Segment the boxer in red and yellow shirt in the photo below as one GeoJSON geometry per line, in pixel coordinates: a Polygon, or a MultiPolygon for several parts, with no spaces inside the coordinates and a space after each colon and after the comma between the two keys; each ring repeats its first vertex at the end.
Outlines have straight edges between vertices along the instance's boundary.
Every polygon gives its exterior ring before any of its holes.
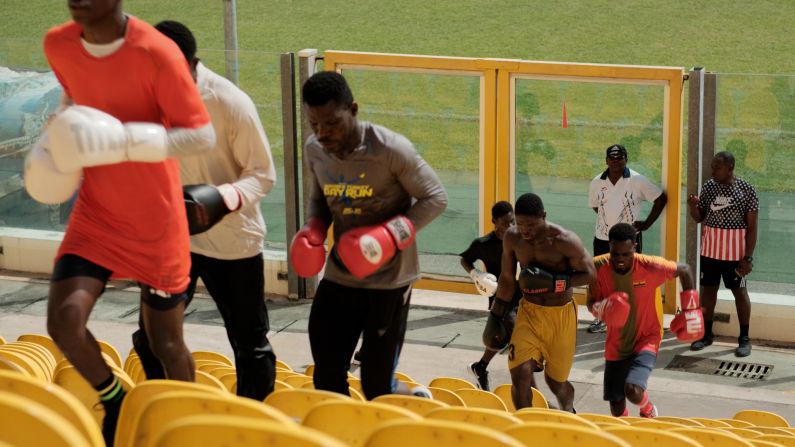
{"type": "Polygon", "coordinates": [[[82,184],[55,262],[48,305],[48,331],[68,359],[97,390],[106,413],[103,431],[107,445],[112,445],[118,411],[125,392],[102,358],[96,341],[85,325],[92,309],[110,277],[131,278],[141,284],[141,312],[152,347],[171,379],[193,381],[195,368],[181,334],[185,292],[189,282],[190,261],[188,228],[176,157],[207,151],[214,146],[215,134],[184,57],[175,44],[145,22],[123,14],[120,0],[70,0],[67,5],[74,20],[50,30],[44,40],[45,56],[64,89],[66,107],[49,122],[43,140],[52,169],[64,175],[82,175],[82,184]]]}
{"type": "Polygon", "coordinates": [[[667,280],[679,277],[682,284],[682,306],[685,311],[677,316],[671,327],[681,341],[703,336],[703,321],[691,270],[687,264],[673,262],[657,256],[635,254],[637,230],[630,224],[621,223],[613,226],[609,232],[610,253],[594,258],[597,275],[596,281],[589,286],[588,309],[607,325],[607,336],[605,348],[604,399],[609,402],[613,416],[627,416],[626,399],[639,407],[641,417],[656,417],[658,408],[648,399],[647,382],[655,363],[663,331],[663,312],[658,287],[667,280]]]}

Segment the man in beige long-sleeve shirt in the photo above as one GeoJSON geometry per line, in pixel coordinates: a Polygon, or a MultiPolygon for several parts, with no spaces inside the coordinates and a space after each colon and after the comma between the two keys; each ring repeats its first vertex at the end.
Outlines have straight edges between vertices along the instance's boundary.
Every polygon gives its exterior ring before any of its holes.
{"type": "MultiPolygon", "coordinates": [[[[234,354],[237,372],[237,394],[261,401],[273,390],[275,374],[275,356],[266,335],[270,327],[264,300],[264,278],[262,250],[266,229],[259,202],[273,187],[276,177],[268,142],[254,104],[248,96],[231,82],[203,66],[195,56],[196,42],[190,30],[179,22],[165,21],[155,25],[157,29],[176,42],[186,57],[212,121],[217,137],[215,150],[205,156],[181,160],[180,173],[183,184],[207,184],[216,186],[225,198],[236,195],[239,201],[221,221],[206,232],[191,236],[191,280],[189,291],[191,297],[200,277],[221,313],[234,354]]],[[[149,349],[139,331],[132,337],[148,378],[165,378],[159,363],[149,355],[149,349]]]]}

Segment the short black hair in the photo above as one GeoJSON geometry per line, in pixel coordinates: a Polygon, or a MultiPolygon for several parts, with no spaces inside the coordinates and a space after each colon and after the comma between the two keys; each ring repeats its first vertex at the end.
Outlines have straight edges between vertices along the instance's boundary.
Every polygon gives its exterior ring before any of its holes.
{"type": "Polygon", "coordinates": [[[350,106],[354,103],[353,95],[347,82],[341,74],[331,71],[322,71],[311,76],[304,84],[302,88],[302,101],[309,106],[314,107],[324,105],[331,101],[333,101],[342,106],[350,106]]]}
{"type": "Polygon", "coordinates": [[[498,219],[508,214],[513,212],[513,206],[509,202],[505,201],[499,201],[492,206],[491,211],[492,219],[498,219]]]}
{"type": "Polygon", "coordinates": [[[722,151],[715,154],[714,157],[722,160],[729,165],[730,169],[735,167],[735,159],[734,155],[730,152],[726,151],[722,151]]]}
{"type": "Polygon", "coordinates": [[[634,226],[628,223],[618,223],[613,226],[609,231],[609,241],[614,241],[619,242],[623,241],[630,240],[635,243],[637,239],[637,231],[634,226]]]}
{"type": "Polygon", "coordinates": [[[192,61],[195,57],[197,49],[196,39],[188,27],[179,22],[170,20],[164,20],[155,25],[156,29],[176,43],[180,49],[187,61],[192,61]]]}
{"type": "Polygon", "coordinates": [[[525,193],[518,198],[515,204],[515,214],[519,215],[537,217],[543,217],[545,212],[543,203],[540,197],[533,193],[525,193]]]}

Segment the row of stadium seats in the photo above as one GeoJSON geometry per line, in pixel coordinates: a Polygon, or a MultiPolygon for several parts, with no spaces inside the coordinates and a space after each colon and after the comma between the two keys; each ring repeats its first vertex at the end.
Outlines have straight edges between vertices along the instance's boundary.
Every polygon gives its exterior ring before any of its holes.
{"type": "MultiPolygon", "coordinates": [[[[118,447],[271,445],[276,446],[430,446],[549,445],[634,446],[753,446],[795,446],[795,431],[782,416],[770,412],[751,410],[738,412],[733,419],[663,417],[646,419],[586,413],[576,415],[548,408],[539,392],[536,407],[514,411],[510,403],[510,385],[502,386],[502,395],[479,390],[466,380],[441,376],[428,383],[433,399],[401,395],[382,395],[371,401],[363,400],[358,379],[350,376],[351,397],[313,389],[310,366],[301,374],[282,362],[278,364],[276,389],[263,403],[234,396],[236,377],[231,360],[216,352],[195,352],[197,384],[165,380],[145,380],[134,352],[123,363],[117,351],[105,343],[102,348],[106,360],[129,392],[122,405],[115,442],[118,447]]],[[[0,446],[104,446],[98,424],[103,416],[96,392],[73,368],[47,336],[28,334],[8,344],[0,336],[0,446]]],[[[417,384],[407,375],[398,373],[397,378],[410,386],[417,384]]]]}

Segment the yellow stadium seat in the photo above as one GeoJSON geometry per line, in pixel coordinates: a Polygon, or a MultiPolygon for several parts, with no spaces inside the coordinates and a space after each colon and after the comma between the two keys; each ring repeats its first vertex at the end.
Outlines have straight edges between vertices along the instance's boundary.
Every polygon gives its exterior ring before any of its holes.
{"type": "MultiPolygon", "coordinates": [[[[512,384],[503,384],[495,388],[494,392],[503,402],[506,406],[507,410],[512,412],[516,411],[513,401],[512,394],[512,384]]],[[[547,400],[539,390],[531,387],[532,395],[532,408],[550,408],[547,400]]]]}
{"type": "Polygon", "coordinates": [[[165,426],[161,435],[154,445],[158,447],[194,447],[198,445],[205,447],[245,447],[258,446],[281,447],[346,447],[343,443],[329,436],[309,428],[298,429],[275,422],[243,417],[216,415],[210,416],[191,416],[179,419],[165,426]]]}
{"type": "Polygon", "coordinates": [[[752,442],[758,441],[762,441],[771,442],[778,444],[784,447],[795,447],[795,437],[779,435],[770,434],[766,434],[752,440],[752,442]]]}
{"type": "Polygon", "coordinates": [[[117,349],[107,342],[100,340],[96,340],[100,347],[100,351],[108,355],[113,361],[117,367],[122,368],[123,365],[121,356],[117,349]]]}
{"type": "Polygon", "coordinates": [[[278,359],[276,359],[276,367],[277,367],[292,371],[293,369],[287,364],[283,361],[278,359]]]}
{"type": "Polygon", "coordinates": [[[295,388],[299,388],[303,385],[308,382],[313,382],[312,376],[303,375],[299,374],[295,374],[281,379],[281,380],[295,388]]]}
{"type": "Polygon", "coordinates": [[[222,376],[217,378],[226,388],[231,394],[236,394],[237,384],[237,380],[236,373],[232,372],[233,373],[228,373],[222,376]]]}
{"type": "Polygon", "coordinates": [[[749,422],[730,418],[721,418],[716,420],[720,421],[725,422],[731,426],[731,427],[744,428],[753,426],[755,425],[749,422]]]}
{"type": "Polygon", "coordinates": [[[46,335],[38,334],[21,334],[17,340],[20,341],[31,342],[40,345],[49,351],[53,356],[57,362],[64,358],[63,354],[58,347],[52,338],[46,335]]]}
{"type": "Polygon", "coordinates": [[[432,410],[439,408],[445,408],[449,406],[446,403],[431,399],[405,395],[393,394],[387,394],[376,397],[373,401],[397,406],[405,408],[421,416],[423,416],[432,410]]]}
{"type": "Polygon", "coordinates": [[[362,401],[367,401],[367,400],[362,393],[353,388],[349,386],[349,392],[350,396],[353,400],[362,401]]]}
{"type": "Polygon", "coordinates": [[[691,427],[671,429],[670,432],[682,434],[706,447],[754,447],[748,440],[745,440],[737,435],[719,430],[691,427]]]}
{"type": "Polygon", "coordinates": [[[600,428],[595,424],[574,414],[560,410],[536,408],[524,408],[514,413],[515,416],[524,422],[548,422],[583,426],[590,429],[598,430],[600,428]]]}
{"type": "Polygon", "coordinates": [[[635,416],[622,416],[619,418],[631,424],[633,423],[647,420],[647,418],[643,418],[635,416]]]}
{"type": "Polygon", "coordinates": [[[1,335],[0,338],[0,345],[5,344],[6,342],[5,337],[4,339],[1,335]]]}
{"type": "Polygon", "coordinates": [[[224,386],[225,385],[213,376],[202,371],[195,371],[195,379],[196,383],[212,386],[224,391],[228,392],[228,389],[224,386]]]}
{"type": "Polygon", "coordinates": [[[171,380],[158,380],[145,381],[131,389],[123,400],[119,416],[118,425],[114,443],[115,447],[133,447],[132,438],[142,411],[154,397],[166,392],[181,391],[192,391],[226,395],[225,392],[213,387],[196,383],[171,380]]]}
{"type": "Polygon", "coordinates": [[[297,375],[302,375],[304,374],[293,372],[295,371],[280,370],[276,370],[275,374],[276,380],[280,380],[283,381],[288,377],[289,377],[297,375]]]}
{"type": "Polygon", "coordinates": [[[0,358],[0,371],[7,371],[22,375],[26,377],[34,377],[25,370],[19,366],[1,357],[0,358]]]}
{"type": "MultiPolygon", "coordinates": [[[[74,366],[68,366],[60,369],[55,376],[53,382],[66,390],[76,397],[91,414],[98,423],[101,423],[104,417],[104,408],[99,403],[99,396],[97,392],[83,377],[74,366]]],[[[125,390],[133,389],[134,385],[127,375],[121,369],[115,368],[111,368],[125,390]]]]}
{"type": "Polygon", "coordinates": [[[745,421],[757,426],[770,427],[789,427],[789,422],[783,417],[773,412],[758,410],[744,410],[735,414],[733,419],[745,421]]]}
{"type": "Polygon", "coordinates": [[[458,396],[464,401],[467,407],[485,408],[504,411],[507,412],[507,408],[500,398],[495,394],[487,391],[476,389],[460,389],[455,391],[458,396]]]}
{"type": "Polygon", "coordinates": [[[404,373],[397,371],[394,374],[395,378],[399,380],[400,381],[408,383],[416,383],[416,381],[408,375],[404,373]]]}
{"type": "Polygon", "coordinates": [[[141,362],[139,361],[131,363],[128,375],[135,384],[138,384],[146,380],[145,371],[141,362]]]}
{"type": "Polygon", "coordinates": [[[42,382],[32,378],[8,371],[0,371],[0,392],[6,392],[27,398],[44,406],[62,417],[80,432],[92,447],[104,447],[105,444],[99,427],[89,411],[73,395],[56,385],[42,382]]]}
{"type": "Polygon", "coordinates": [[[689,419],[691,419],[700,423],[705,427],[712,428],[727,428],[732,426],[726,422],[716,419],[698,417],[694,417],[689,419]]]}
{"type": "Polygon", "coordinates": [[[671,429],[679,427],[685,427],[685,425],[676,422],[660,421],[656,420],[656,418],[649,418],[644,420],[635,422],[631,422],[630,425],[634,427],[656,429],[671,429]]]}
{"type": "Polygon", "coordinates": [[[521,420],[504,411],[482,408],[453,407],[436,409],[429,412],[425,415],[425,419],[434,419],[456,421],[493,429],[501,431],[508,427],[522,422],[521,420]]]}
{"type": "Polygon", "coordinates": [[[200,391],[173,391],[163,393],[153,397],[142,409],[141,414],[132,437],[133,445],[139,447],[151,447],[159,436],[166,425],[180,418],[193,415],[228,415],[255,418],[261,420],[273,421],[285,425],[294,425],[293,421],[279,410],[256,401],[235,396],[220,394],[211,394],[200,391]]]}
{"type": "Polygon", "coordinates": [[[751,427],[752,431],[757,431],[763,434],[770,434],[786,436],[795,436],[794,434],[784,429],[790,427],[775,427],[755,426],[751,427]]]}
{"type": "Polygon", "coordinates": [[[494,446],[519,447],[523,444],[498,431],[453,421],[425,419],[420,421],[392,421],[387,423],[375,430],[366,443],[366,447],[403,447],[407,445],[414,447],[485,447],[494,446]]]}
{"type": "Polygon", "coordinates": [[[622,419],[614,416],[594,413],[578,413],[577,416],[597,424],[610,425],[630,425],[629,422],[622,419]]]}
{"type": "Polygon", "coordinates": [[[48,349],[41,345],[36,343],[25,341],[17,341],[10,344],[19,345],[24,347],[35,351],[46,361],[51,372],[53,371],[57,363],[57,361],[53,355],[48,349]]]}
{"type": "Polygon", "coordinates": [[[43,405],[27,398],[6,392],[0,392],[0,442],[4,442],[13,446],[81,447],[90,447],[89,441],[74,427],[65,419],[43,405]]]}
{"type": "Polygon", "coordinates": [[[373,431],[385,422],[398,419],[411,420],[421,420],[422,418],[411,411],[391,405],[374,402],[367,402],[348,400],[332,400],[319,403],[312,407],[302,421],[302,425],[321,431],[351,446],[362,446],[373,431]]]}
{"type": "Polygon", "coordinates": [[[750,442],[753,447],[785,447],[781,444],[769,441],[764,441],[756,439],[752,439],[754,440],[748,440],[749,444],[750,442]]]}
{"type": "Polygon", "coordinates": [[[191,353],[195,361],[196,360],[211,360],[220,362],[228,365],[234,367],[234,363],[227,357],[221,353],[209,351],[196,351],[191,353]]]}
{"type": "Polygon", "coordinates": [[[194,360],[196,370],[200,370],[209,373],[213,370],[217,368],[221,368],[234,369],[234,368],[225,363],[212,360],[202,360],[198,361],[194,360]]]}
{"type": "Polygon", "coordinates": [[[293,387],[280,380],[275,380],[274,383],[274,390],[287,389],[292,389],[293,387]]]}
{"type": "Polygon", "coordinates": [[[314,364],[311,364],[307,366],[304,371],[304,375],[308,376],[309,377],[313,377],[315,366],[314,364]]]}
{"type": "Polygon", "coordinates": [[[552,422],[524,422],[507,428],[504,432],[527,446],[581,447],[633,447],[628,443],[616,436],[595,428],[570,424],[564,424],[552,422]]]}
{"type": "Polygon", "coordinates": [[[0,346],[0,356],[4,352],[15,353],[29,360],[31,365],[35,366],[35,373],[44,380],[48,382],[52,382],[53,368],[49,363],[40,353],[40,352],[17,342],[13,342],[0,346]]]}
{"type": "Polygon", "coordinates": [[[340,399],[347,400],[351,398],[341,394],[328,391],[309,389],[285,389],[276,391],[270,394],[265,398],[264,402],[280,410],[287,415],[295,420],[300,422],[314,405],[323,401],[340,399]]]}
{"type": "Polygon", "coordinates": [[[762,435],[763,433],[759,431],[754,430],[753,427],[742,428],[738,427],[732,427],[728,428],[724,428],[720,430],[731,433],[745,439],[753,439],[758,437],[762,435]]]}
{"type": "Polygon", "coordinates": [[[203,369],[199,369],[213,376],[214,377],[219,378],[225,375],[230,374],[236,374],[236,369],[225,365],[221,366],[217,365],[205,365],[203,369]]]}
{"type": "Polygon", "coordinates": [[[429,386],[438,388],[442,388],[447,389],[452,391],[456,391],[460,389],[477,389],[475,385],[470,382],[463,379],[452,377],[438,377],[430,380],[429,386]]]}
{"type": "Polygon", "coordinates": [[[465,407],[466,405],[462,399],[455,392],[442,388],[431,387],[427,387],[431,393],[434,399],[445,403],[451,406],[465,407]]]}
{"type": "Polygon", "coordinates": [[[676,433],[671,430],[660,430],[648,428],[641,428],[634,426],[611,426],[602,428],[604,431],[622,439],[634,447],[704,447],[698,442],[693,440],[682,434],[676,433]]]}
{"type": "Polygon", "coordinates": [[[669,416],[659,416],[654,419],[660,421],[677,423],[684,426],[697,427],[704,427],[703,424],[690,418],[679,417],[669,416]]]}
{"type": "Polygon", "coordinates": [[[26,371],[28,375],[43,381],[50,381],[45,373],[44,369],[31,355],[12,348],[10,349],[7,348],[8,344],[0,345],[0,358],[2,358],[26,371]]]}
{"type": "Polygon", "coordinates": [[[140,363],[140,361],[139,357],[136,353],[132,353],[126,358],[122,368],[126,373],[132,377],[130,373],[130,369],[134,363],[140,363]]]}

